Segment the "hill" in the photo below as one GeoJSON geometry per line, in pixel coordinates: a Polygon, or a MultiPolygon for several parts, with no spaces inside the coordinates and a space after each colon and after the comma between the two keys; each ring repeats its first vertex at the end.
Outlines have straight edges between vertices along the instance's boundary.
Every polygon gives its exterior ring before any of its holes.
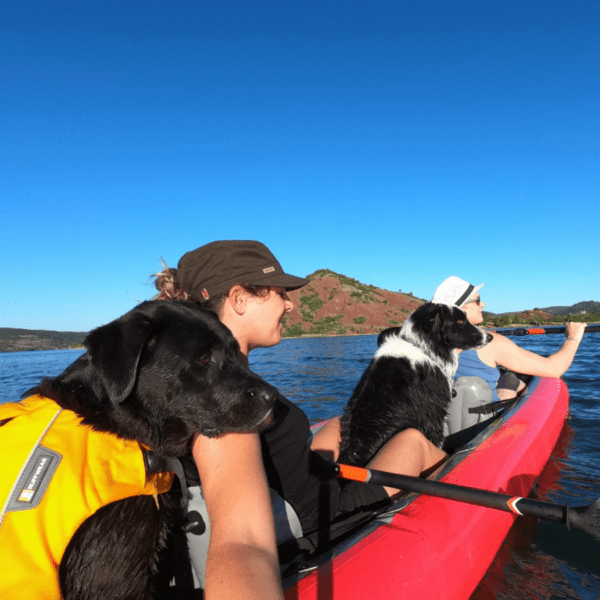
{"type": "Polygon", "coordinates": [[[310,283],[303,288],[290,293],[290,297],[296,306],[295,310],[285,318],[283,336],[288,337],[295,337],[303,334],[318,335],[373,334],[389,327],[401,324],[411,312],[425,301],[410,294],[393,292],[362,283],[356,280],[323,268],[308,276],[310,283]]]}
{"type": "Polygon", "coordinates": [[[10,352],[34,350],[65,349],[81,346],[86,335],[84,332],[62,332],[42,330],[12,329],[14,328],[0,328],[0,352],[10,352]]]}
{"type": "MultiPolygon", "coordinates": [[[[379,333],[383,329],[401,324],[412,311],[426,300],[414,297],[411,293],[393,292],[362,283],[356,280],[323,268],[308,276],[310,283],[302,289],[289,293],[296,306],[295,310],[285,318],[283,337],[295,337],[303,335],[342,335],[379,333]]],[[[500,315],[484,312],[484,325],[490,327],[497,326],[563,323],[566,315],[572,315],[573,320],[600,321],[600,302],[590,301],[578,303],[570,307],[559,307],[526,309],[520,312],[506,313],[500,315]]]]}
{"type": "Polygon", "coordinates": [[[569,307],[558,307],[536,308],[519,312],[504,313],[497,315],[483,312],[486,318],[484,325],[500,327],[505,327],[509,325],[543,325],[562,324],[567,320],[571,321],[588,322],[595,323],[600,322],[600,303],[593,301],[588,301],[575,304],[569,307]]]}
{"type": "Polygon", "coordinates": [[[565,316],[571,314],[600,313],[600,302],[594,301],[583,301],[569,307],[565,306],[557,306],[540,309],[541,310],[552,315],[565,316]]]}

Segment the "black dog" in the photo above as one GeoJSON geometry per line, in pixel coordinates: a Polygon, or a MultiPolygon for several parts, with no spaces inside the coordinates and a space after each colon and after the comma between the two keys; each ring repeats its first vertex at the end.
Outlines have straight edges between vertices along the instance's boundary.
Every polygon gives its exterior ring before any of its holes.
{"type": "MultiPolygon", "coordinates": [[[[238,345],[230,332],[215,315],[193,304],[170,301],[155,301],[142,304],[119,319],[92,331],[85,340],[86,353],[55,379],[45,379],[33,392],[51,399],[62,407],[78,414],[95,430],[110,432],[121,438],[135,440],[148,447],[160,458],[184,455],[190,451],[192,436],[196,431],[211,436],[222,433],[244,431],[255,427],[270,413],[277,391],[241,365],[237,356],[238,345]]],[[[152,576],[170,524],[174,503],[168,494],[134,496],[103,506],[81,524],[69,542],[59,566],[61,592],[66,600],[89,598],[124,599],[153,598],[152,576]]]]}
{"type": "Polygon", "coordinates": [[[411,314],[401,328],[391,328],[381,333],[378,340],[379,349],[357,385],[341,419],[341,432],[340,461],[364,467],[385,443],[397,433],[408,428],[417,428],[436,446],[441,447],[444,437],[444,423],[451,398],[453,378],[458,365],[458,356],[453,349],[479,348],[490,342],[493,337],[470,323],[464,311],[458,307],[439,304],[425,303],[411,314]]]}

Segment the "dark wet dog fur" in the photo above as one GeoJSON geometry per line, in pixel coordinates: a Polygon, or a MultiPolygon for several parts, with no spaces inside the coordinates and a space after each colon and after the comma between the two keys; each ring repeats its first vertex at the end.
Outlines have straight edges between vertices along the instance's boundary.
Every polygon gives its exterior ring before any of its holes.
{"type": "MultiPolygon", "coordinates": [[[[211,436],[221,433],[247,430],[257,425],[271,411],[277,391],[241,365],[237,355],[238,345],[230,332],[215,315],[193,304],[170,301],[155,301],[142,304],[119,319],[92,331],[85,340],[86,353],[54,379],[45,379],[33,392],[49,397],[65,408],[76,412],[93,428],[147,444],[159,457],[180,456],[190,451],[193,433],[198,432],[211,436]]],[[[174,501],[166,493],[158,496],[159,510],[153,496],[139,496],[115,502],[103,507],[85,521],[74,534],[66,550],[59,569],[61,589],[65,600],[153,598],[152,576],[168,530],[173,520],[174,501]]]]}
{"type": "Polygon", "coordinates": [[[385,443],[396,434],[408,428],[417,428],[436,446],[441,447],[444,439],[444,423],[452,394],[453,378],[458,365],[458,357],[454,349],[481,348],[493,338],[470,323],[462,309],[441,304],[425,303],[411,314],[401,328],[391,328],[381,333],[378,340],[379,349],[357,385],[341,419],[341,431],[340,462],[365,466],[385,443]]]}

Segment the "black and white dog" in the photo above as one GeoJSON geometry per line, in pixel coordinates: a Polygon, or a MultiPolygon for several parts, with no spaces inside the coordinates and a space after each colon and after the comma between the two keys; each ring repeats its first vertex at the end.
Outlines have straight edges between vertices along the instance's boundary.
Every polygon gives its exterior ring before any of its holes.
{"type": "MultiPolygon", "coordinates": [[[[56,378],[43,380],[31,393],[39,394],[43,402],[74,412],[82,419],[73,419],[75,428],[89,426],[97,432],[107,432],[151,449],[159,459],[181,456],[189,452],[195,431],[211,436],[229,432],[246,431],[258,425],[271,411],[278,391],[242,365],[238,358],[238,342],[216,316],[194,304],[171,301],[155,301],[142,304],[122,317],[91,332],[84,341],[86,352],[56,378]]],[[[70,539],[58,566],[61,597],[70,600],[103,598],[120,599],[153,598],[153,574],[176,507],[168,492],[157,495],[137,495],[118,500],[104,506],[85,519],[75,530],[64,532],[70,539]]],[[[47,494],[57,498],[52,505],[60,509],[71,492],[50,482],[47,494]]],[[[5,427],[15,427],[19,419],[0,420],[0,440],[5,427]]],[[[60,435],[68,451],[74,452],[70,445],[68,425],[60,435]]],[[[58,591],[45,590],[44,596],[57,597],[58,591]]],[[[23,573],[31,577],[29,564],[23,564],[23,573]]],[[[57,468],[57,475],[66,461],[64,455],[57,468]]],[[[123,485],[109,480],[107,486],[123,485]]],[[[1,460],[8,460],[9,447],[1,460]]]]}
{"type": "Polygon", "coordinates": [[[490,342],[493,337],[469,322],[464,311],[458,307],[426,302],[410,315],[401,328],[390,328],[381,333],[378,340],[379,349],[357,385],[341,419],[341,432],[340,461],[364,467],[385,443],[397,433],[408,428],[417,428],[436,446],[441,447],[444,439],[444,424],[452,394],[453,378],[458,366],[458,354],[453,350],[479,348],[490,342]]]}

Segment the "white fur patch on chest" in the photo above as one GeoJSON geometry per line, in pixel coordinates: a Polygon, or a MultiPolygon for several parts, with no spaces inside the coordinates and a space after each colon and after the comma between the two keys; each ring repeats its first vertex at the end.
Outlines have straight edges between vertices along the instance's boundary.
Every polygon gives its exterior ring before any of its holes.
{"type": "Polygon", "coordinates": [[[439,368],[447,379],[450,389],[452,389],[453,383],[453,378],[458,367],[458,355],[452,354],[452,362],[446,363],[440,360],[436,360],[414,344],[409,342],[398,336],[394,336],[387,339],[375,353],[374,358],[376,360],[382,357],[404,358],[410,362],[412,368],[417,364],[424,364],[428,363],[439,368]]]}
{"type": "Polygon", "coordinates": [[[414,345],[398,337],[392,337],[387,339],[377,351],[374,356],[376,360],[382,357],[404,358],[410,361],[411,365],[418,363],[433,363],[430,357],[426,355],[423,351],[414,345]]]}

